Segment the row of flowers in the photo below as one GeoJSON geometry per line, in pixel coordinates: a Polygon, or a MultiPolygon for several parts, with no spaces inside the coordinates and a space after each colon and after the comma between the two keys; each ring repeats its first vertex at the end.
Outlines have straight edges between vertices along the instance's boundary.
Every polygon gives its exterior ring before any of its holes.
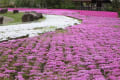
{"type": "Polygon", "coordinates": [[[66,11],[57,11],[57,12],[53,10],[45,13],[50,14],[54,12],[58,13],[57,14],[69,16],[80,19],[83,19],[83,23],[75,26],[68,27],[64,30],[59,30],[52,32],[48,32],[39,36],[31,38],[18,39],[0,43],[0,80],[8,79],[11,80],[120,80],[120,59],[120,30],[119,26],[120,26],[119,22],[120,20],[117,18],[111,18],[101,17],[81,16],[79,13],[66,11]]]}

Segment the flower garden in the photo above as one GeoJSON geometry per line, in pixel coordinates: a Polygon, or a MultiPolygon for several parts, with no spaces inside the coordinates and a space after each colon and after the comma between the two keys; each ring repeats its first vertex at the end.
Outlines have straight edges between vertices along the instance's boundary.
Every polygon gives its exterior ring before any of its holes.
{"type": "MultiPolygon", "coordinates": [[[[60,9],[36,9],[18,8],[18,10],[23,11],[36,11],[40,13],[49,14],[62,15],[67,16],[78,19],[82,19],[82,23],[80,24],[67,27],[63,30],[59,30],[44,33],[34,37],[11,40],[3,42],[0,43],[0,80],[120,80],[120,18],[118,18],[117,12],[91,11],[74,10],[60,9]]],[[[13,10],[15,8],[9,8],[9,11],[13,10]]]]}

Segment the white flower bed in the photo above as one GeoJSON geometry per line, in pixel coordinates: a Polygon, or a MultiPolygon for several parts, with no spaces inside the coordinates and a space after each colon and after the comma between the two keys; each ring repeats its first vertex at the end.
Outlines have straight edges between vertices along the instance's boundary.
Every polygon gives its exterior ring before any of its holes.
{"type": "Polygon", "coordinates": [[[29,37],[36,36],[40,33],[48,32],[49,31],[53,31],[58,28],[63,28],[74,25],[75,24],[80,24],[79,20],[64,16],[56,15],[44,15],[46,19],[40,22],[35,22],[20,24],[14,25],[0,26],[0,41],[8,40],[9,39],[16,38],[24,36],[29,35],[29,37]]]}

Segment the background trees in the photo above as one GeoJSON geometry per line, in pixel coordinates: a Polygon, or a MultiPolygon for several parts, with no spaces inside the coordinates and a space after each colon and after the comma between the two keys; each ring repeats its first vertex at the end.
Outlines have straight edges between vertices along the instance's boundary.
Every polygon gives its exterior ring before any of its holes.
{"type": "Polygon", "coordinates": [[[72,9],[70,8],[74,9],[75,7],[75,6],[72,2],[72,0],[46,0],[47,8],[64,8],[69,9],[67,8],[72,9]]]}
{"type": "MultiPolygon", "coordinates": [[[[36,8],[59,8],[72,9],[76,9],[76,7],[77,5],[72,2],[74,0],[0,0],[1,5],[0,3],[0,5],[3,7],[21,7],[36,8]]],[[[120,0],[111,0],[112,2],[109,6],[108,5],[106,10],[112,11],[116,11],[119,10],[120,6],[119,3],[120,5],[120,0]]],[[[79,2],[78,5],[79,7],[79,2]]]]}
{"type": "Polygon", "coordinates": [[[1,0],[0,2],[3,7],[6,6],[10,5],[10,1],[12,0],[1,0]]]}
{"type": "Polygon", "coordinates": [[[114,11],[118,10],[120,7],[120,0],[113,0],[112,2],[112,6],[114,9],[114,11]]]}

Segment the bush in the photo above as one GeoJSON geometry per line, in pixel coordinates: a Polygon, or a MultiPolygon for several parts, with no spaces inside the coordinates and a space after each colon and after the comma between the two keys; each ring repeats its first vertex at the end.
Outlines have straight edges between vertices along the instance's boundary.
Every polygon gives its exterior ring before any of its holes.
{"type": "Polygon", "coordinates": [[[118,14],[120,18],[120,10],[118,10],[118,14]]]}
{"type": "Polygon", "coordinates": [[[115,10],[111,7],[104,9],[107,11],[113,11],[115,10]]]}
{"type": "Polygon", "coordinates": [[[66,9],[75,9],[75,5],[71,4],[61,4],[61,7],[59,8],[66,9]]]}

